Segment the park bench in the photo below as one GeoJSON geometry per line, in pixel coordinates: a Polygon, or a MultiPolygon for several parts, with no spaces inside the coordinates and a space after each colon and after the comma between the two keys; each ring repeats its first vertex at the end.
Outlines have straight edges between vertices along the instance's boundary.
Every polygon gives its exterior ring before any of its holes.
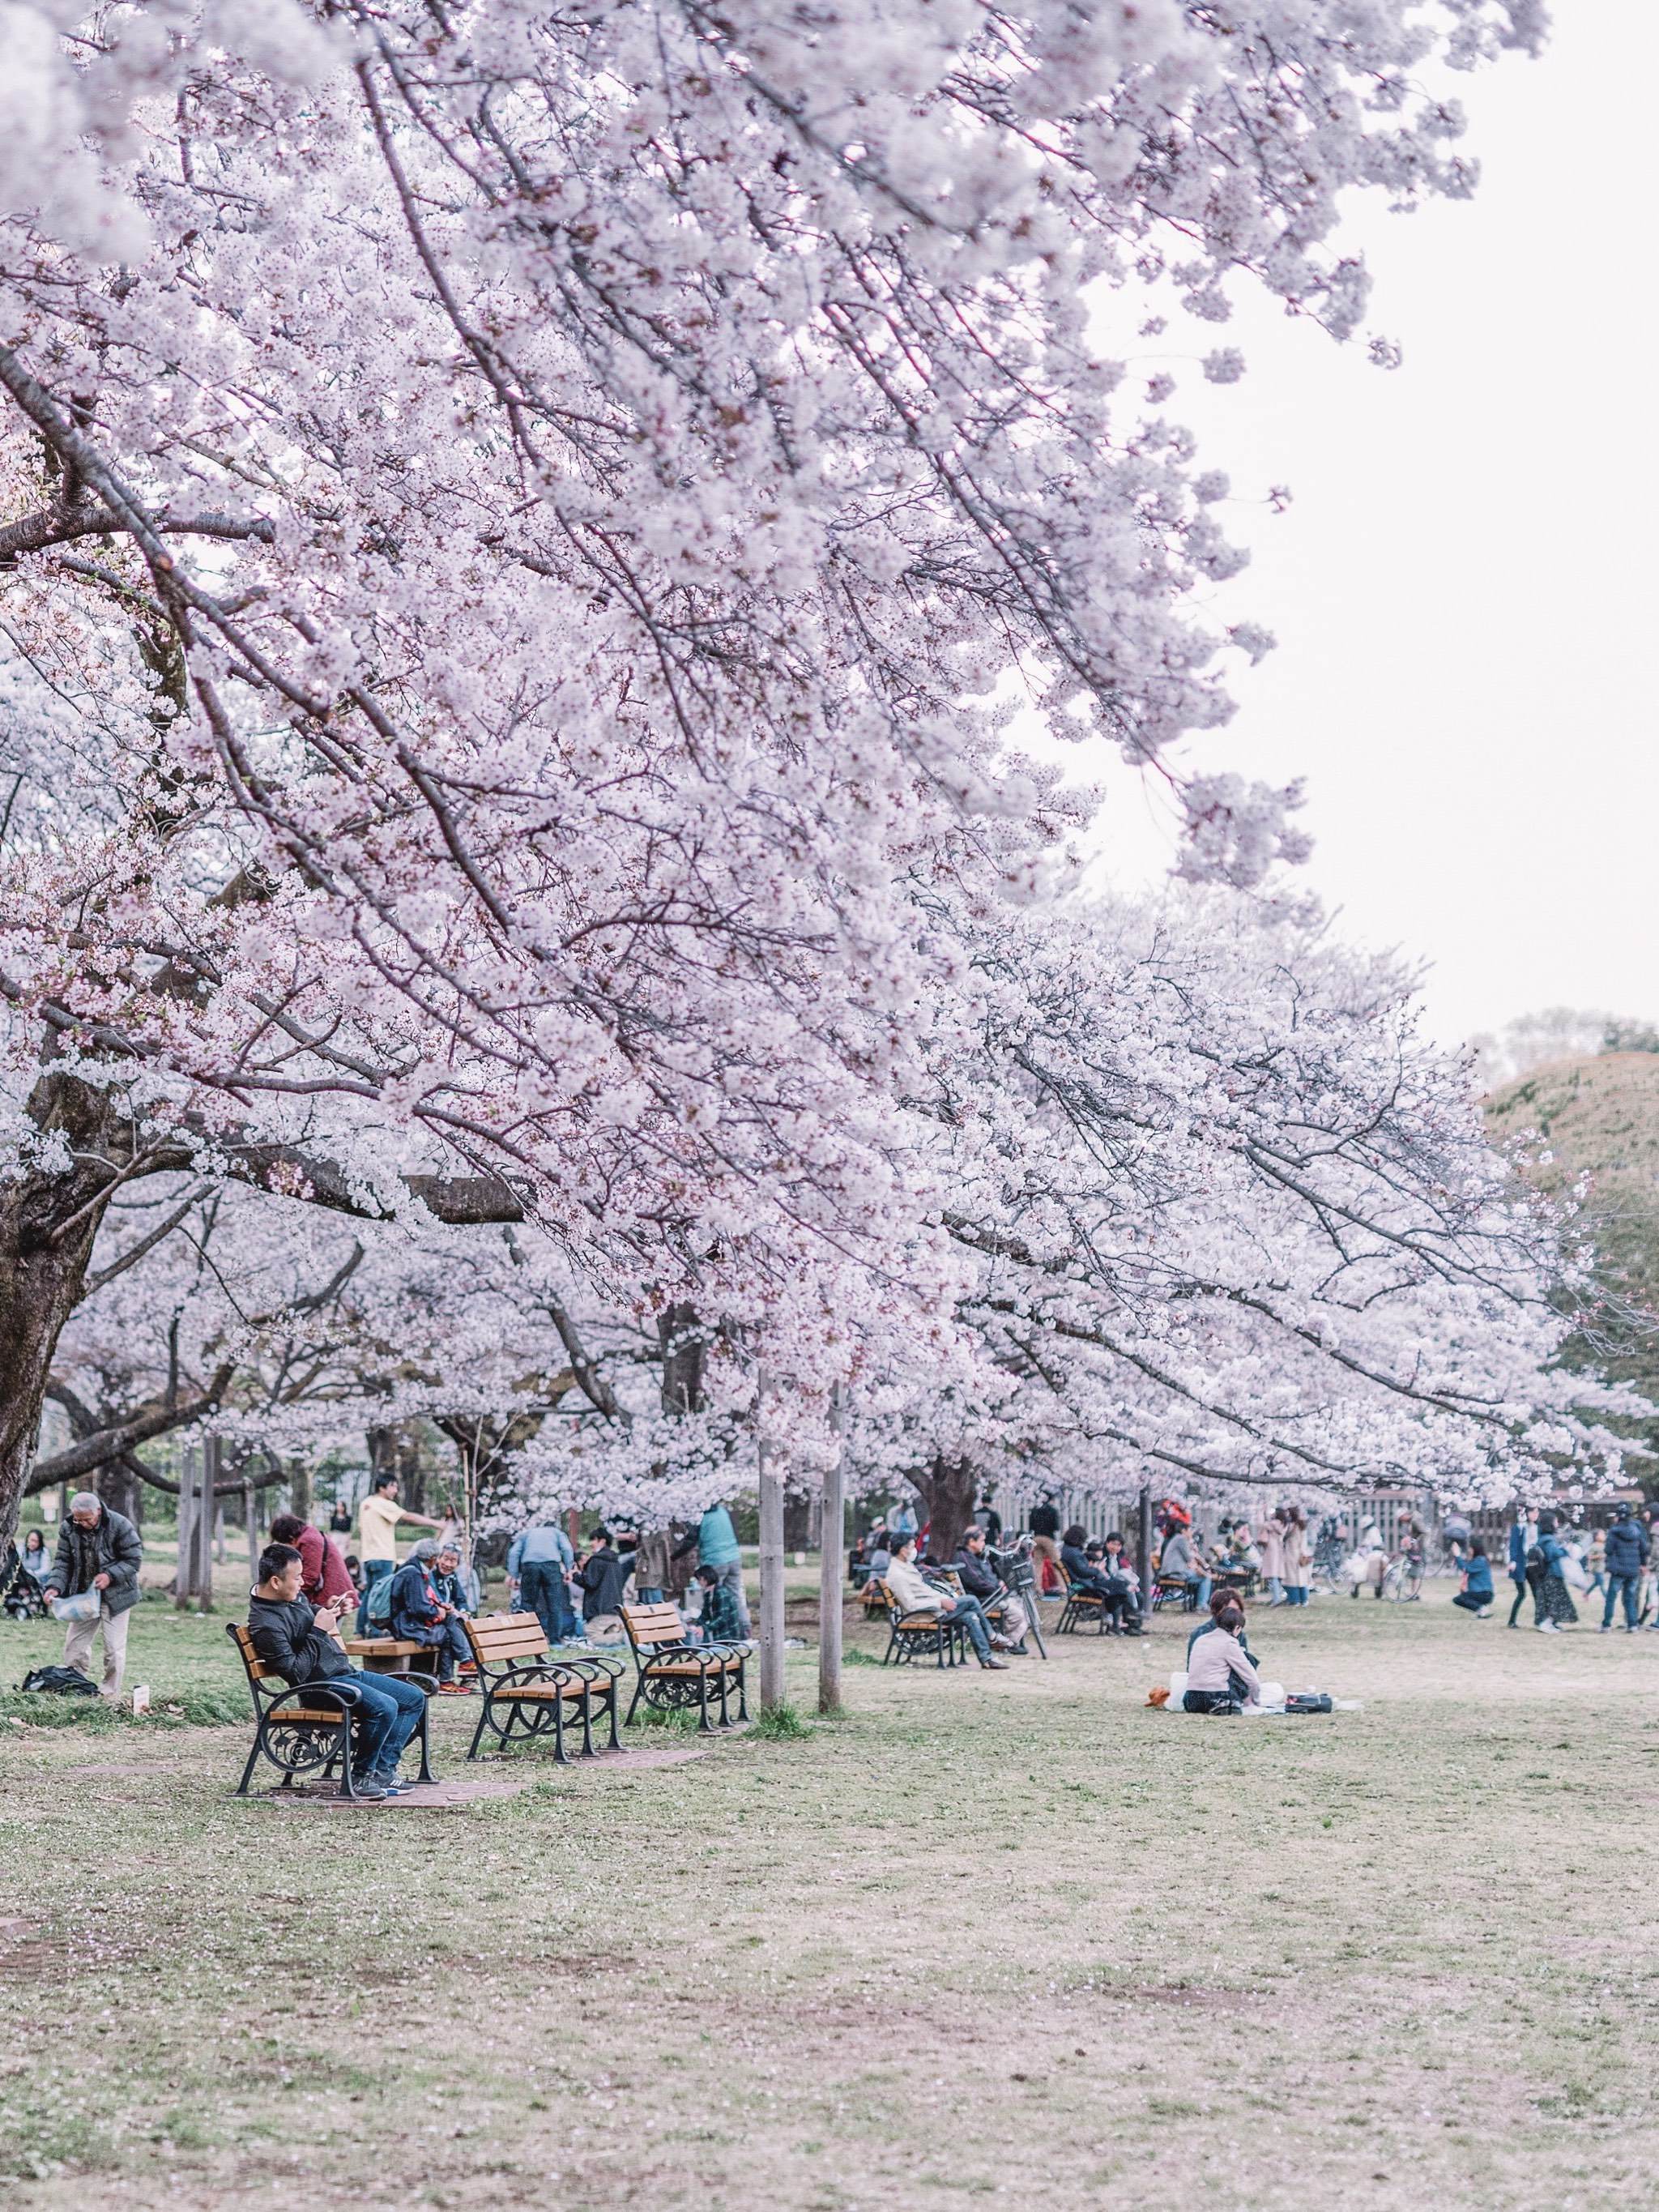
{"type": "Polygon", "coordinates": [[[684,1626],[676,1608],[665,1601],[650,1605],[623,1605],[620,1613],[636,1667],[636,1683],[627,1720],[630,1725],[641,1701],[660,1711],[698,1710],[700,1730],[708,1731],[710,1695],[719,1695],[720,1727],[730,1727],[729,1695],[734,1685],[738,1698],[738,1720],[747,1721],[745,1674],[747,1652],[738,1645],[717,1644],[691,1644],[685,1640],[684,1626]]]}
{"type": "Polygon", "coordinates": [[[1172,1600],[1178,1600],[1182,1611],[1197,1611],[1197,1583],[1189,1583],[1181,1577],[1164,1577],[1160,1576],[1154,1582],[1152,1597],[1154,1611],[1164,1609],[1172,1600]]]}
{"type": "Polygon", "coordinates": [[[502,1750],[514,1736],[530,1741],[552,1734],[556,1762],[568,1763],[564,1742],[567,1723],[580,1718],[583,1755],[593,1757],[592,1720],[595,1709],[610,1719],[610,1748],[619,1749],[617,1704],[621,1663],[592,1656],[548,1660],[549,1643],[538,1617],[533,1612],[464,1618],[463,1624],[474,1657],[483,1705],[468,1757],[477,1759],[486,1729],[492,1731],[502,1750]]]}
{"type": "Polygon", "coordinates": [[[859,1595],[867,1620],[887,1611],[890,1602],[884,1582],[880,1576],[872,1575],[865,1582],[859,1595]]]}
{"type": "Polygon", "coordinates": [[[933,1656],[939,1668],[966,1662],[966,1630],[946,1616],[921,1612],[906,1614],[898,1604],[889,1598],[890,1640],[881,1664],[912,1662],[919,1656],[933,1656]]]}
{"type": "MultiPolygon", "coordinates": [[[[282,1789],[290,1789],[297,1776],[316,1773],[325,1782],[337,1764],[344,1795],[353,1797],[350,1752],[351,1705],[348,1697],[325,1680],[295,1688],[270,1686],[283,1679],[258,1655],[246,1624],[231,1622],[225,1625],[244,1664],[255,1714],[255,1739],[236,1795],[246,1795],[259,1759],[265,1758],[283,1773],[282,1789]]],[[[422,1708],[417,1731],[421,1756],[420,1781],[433,1781],[429,1762],[429,1704],[422,1708]]]]}
{"type": "Polygon", "coordinates": [[[1104,1633],[1107,1623],[1107,1609],[1104,1597],[1100,1592],[1076,1583],[1068,1583],[1063,1608],[1056,1626],[1056,1633],[1065,1635],[1075,1633],[1082,1625],[1091,1619],[1097,1623],[1097,1633],[1104,1633]]]}

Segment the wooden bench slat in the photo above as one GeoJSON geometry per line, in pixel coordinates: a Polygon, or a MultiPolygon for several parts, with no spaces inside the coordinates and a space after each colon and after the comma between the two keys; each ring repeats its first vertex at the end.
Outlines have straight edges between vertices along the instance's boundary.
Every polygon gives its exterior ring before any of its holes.
{"type": "Polygon", "coordinates": [[[408,1656],[429,1650],[434,1648],[412,1640],[386,1638],[355,1638],[343,1640],[343,1649],[350,1655],[370,1655],[387,1656],[408,1656]]]}
{"type": "Polygon", "coordinates": [[[694,1675],[706,1672],[734,1671],[741,1663],[742,1655],[724,1655],[715,1663],[687,1658],[653,1660],[647,1662],[646,1671],[650,1675],[677,1674],[694,1675]]]}
{"type": "Polygon", "coordinates": [[[286,1725],[291,1723],[301,1724],[325,1723],[337,1726],[341,1717],[339,1711],[293,1708],[282,1708],[270,1715],[270,1724],[276,1726],[286,1725]]]}
{"type": "Polygon", "coordinates": [[[510,1685],[495,1689],[492,1694],[494,1702],[570,1700],[580,1701],[588,1686],[580,1682],[568,1682],[558,1684],[543,1684],[510,1685]]]}
{"type": "Polygon", "coordinates": [[[522,1631],[492,1636],[478,1636],[472,1639],[476,1650],[483,1656],[494,1656],[504,1654],[515,1654],[526,1650],[539,1650],[546,1647],[546,1638],[538,1631],[532,1634],[522,1631]]]}

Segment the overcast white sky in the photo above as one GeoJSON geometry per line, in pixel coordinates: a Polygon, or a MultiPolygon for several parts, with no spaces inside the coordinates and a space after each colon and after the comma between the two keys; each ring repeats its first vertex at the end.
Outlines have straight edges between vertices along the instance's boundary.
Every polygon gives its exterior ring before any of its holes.
{"type": "MultiPolygon", "coordinates": [[[[1235,683],[1240,714],[1188,757],[1279,780],[1305,775],[1316,854],[1306,873],[1354,936],[1427,956],[1430,1019],[1448,1042],[1546,1005],[1570,1004],[1659,1019],[1659,744],[1656,744],[1656,645],[1659,641],[1659,320],[1654,289],[1659,213],[1650,102],[1659,69],[1659,11],[1650,0],[1565,0],[1552,46],[1539,63],[1516,58],[1461,82],[1483,177],[1476,199],[1391,218],[1380,206],[1358,210],[1353,230],[1377,277],[1368,324],[1404,343],[1405,366],[1387,374],[1237,288],[1238,311],[1224,330],[1175,325],[1159,345],[1241,344],[1251,371],[1236,387],[1208,387],[1188,371],[1167,412],[1201,432],[1204,462],[1231,473],[1228,534],[1253,548],[1253,564],[1216,602],[1224,619],[1256,618],[1279,636],[1279,650],[1235,683]],[[1296,498],[1282,517],[1244,502],[1283,481],[1296,498]]],[[[1114,779],[1105,849],[1123,881],[1147,880],[1169,862],[1156,795],[1126,775],[1114,779]]]]}

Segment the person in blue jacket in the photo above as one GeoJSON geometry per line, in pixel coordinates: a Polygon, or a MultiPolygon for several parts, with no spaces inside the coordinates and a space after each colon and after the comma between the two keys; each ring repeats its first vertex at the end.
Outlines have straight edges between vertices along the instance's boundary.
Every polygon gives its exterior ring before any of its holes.
{"type": "Polygon", "coordinates": [[[1622,1594],[1626,1632],[1636,1633],[1638,1626],[1638,1592],[1642,1570],[1650,1557],[1650,1539],[1638,1520],[1632,1504],[1623,1504],[1617,1519],[1605,1539],[1605,1571],[1607,1585],[1601,1633],[1611,1632],[1616,1601],[1622,1594]]]}
{"type": "Polygon", "coordinates": [[[699,1556],[699,1565],[715,1568],[718,1582],[730,1591],[741,1621],[744,1640],[750,1639],[752,1632],[744,1586],[741,1554],[729,1513],[724,1505],[715,1505],[702,1513],[695,1537],[688,1536],[674,1551],[676,1559],[689,1553],[695,1546],[699,1556]]]}
{"type": "Polygon", "coordinates": [[[1472,1539],[1468,1553],[1462,1564],[1462,1583],[1453,1601],[1455,1606],[1473,1613],[1479,1618],[1487,1618],[1492,1608],[1494,1593],[1491,1565],[1484,1544],[1480,1539],[1472,1539]]]}

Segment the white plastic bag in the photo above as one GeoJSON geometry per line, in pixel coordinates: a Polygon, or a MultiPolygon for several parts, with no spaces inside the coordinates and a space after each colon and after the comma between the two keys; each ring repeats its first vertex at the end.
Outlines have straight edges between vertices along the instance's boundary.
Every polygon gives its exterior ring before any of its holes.
{"type": "Polygon", "coordinates": [[[95,1620],[99,1617],[101,1601],[100,1593],[94,1589],[76,1595],[54,1598],[52,1604],[53,1617],[60,1621],[71,1622],[95,1620]]]}

